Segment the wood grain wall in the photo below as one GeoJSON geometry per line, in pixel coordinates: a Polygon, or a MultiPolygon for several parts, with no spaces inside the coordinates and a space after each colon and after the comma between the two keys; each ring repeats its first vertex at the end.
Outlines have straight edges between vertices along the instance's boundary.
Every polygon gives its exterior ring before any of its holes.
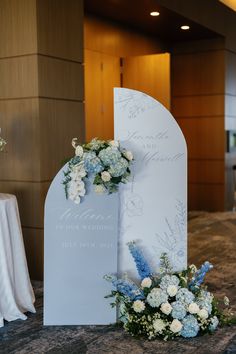
{"type": "Polygon", "coordinates": [[[84,140],[83,88],[83,0],[1,0],[0,23],[0,126],[2,130],[2,134],[7,140],[7,152],[0,155],[0,191],[15,194],[18,200],[23,231],[25,245],[31,277],[35,279],[42,279],[43,273],[43,219],[45,197],[51,181],[62,165],[62,161],[73,153],[71,146],[71,140],[75,135],[84,140]]]}
{"type": "Polygon", "coordinates": [[[87,14],[84,19],[85,75],[85,106],[86,128],[86,140],[98,136],[104,139],[109,139],[113,138],[114,131],[113,112],[113,88],[122,86],[143,91],[158,99],[168,108],[170,103],[169,54],[164,54],[160,57],[151,54],[162,53],[166,49],[165,44],[156,38],[132,30],[113,22],[95,17],[87,14]],[[120,64],[122,58],[124,58],[122,68],[120,64]]]}
{"type": "Polygon", "coordinates": [[[87,49],[103,53],[119,57],[131,56],[149,54],[154,54],[167,51],[167,47],[164,42],[153,36],[149,36],[113,22],[95,17],[91,15],[85,14],[84,19],[84,48],[87,49]]]}
{"type": "Polygon", "coordinates": [[[182,45],[176,46],[172,56],[172,111],[180,126],[186,138],[188,147],[188,184],[189,210],[224,210],[225,206],[225,106],[225,52],[222,48],[222,41],[217,42],[213,41],[212,44],[208,41],[207,46],[203,40],[202,42],[188,43],[183,50],[182,45]]]}

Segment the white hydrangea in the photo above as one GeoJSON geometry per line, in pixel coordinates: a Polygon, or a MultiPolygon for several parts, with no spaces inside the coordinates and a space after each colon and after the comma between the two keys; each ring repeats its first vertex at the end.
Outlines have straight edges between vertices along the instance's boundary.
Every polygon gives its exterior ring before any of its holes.
{"type": "Polygon", "coordinates": [[[106,190],[104,186],[102,185],[95,185],[94,189],[97,194],[101,194],[105,193],[106,190]]]}
{"type": "Polygon", "coordinates": [[[167,315],[168,315],[170,314],[172,310],[172,305],[171,307],[170,303],[166,302],[168,303],[164,303],[160,306],[162,307],[160,308],[163,313],[167,315]]]}
{"type": "Polygon", "coordinates": [[[165,329],[166,325],[164,321],[161,319],[157,319],[153,321],[153,327],[156,332],[161,332],[165,329]]]}
{"type": "Polygon", "coordinates": [[[76,145],[75,151],[75,155],[79,157],[82,157],[83,155],[83,147],[79,145],[77,147],[76,145]]]}
{"type": "Polygon", "coordinates": [[[109,172],[105,171],[104,170],[101,174],[101,177],[104,182],[109,182],[111,178],[111,176],[109,172]]]}
{"type": "Polygon", "coordinates": [[[132,308],[133,308],[135,312],[139,313],[143,311],[144,311],[145,307],[145,303],[144,302],[140,300],[135,300],[132,306],[132,308]]]}
{"type": "Polygon", "coordinates": [[[141,283],[141,287],[144,288],[150,288],[152,284],[152,280],[148,277],[147,277],[143,279],[141,283]]]}
{"type": "Polygon", "coordinates": [[[158,307],[163,303],[167,302],[168,301],[168,297],[167,293],[163,290],[159,288],[153,288],[150,293],[149,293],[147,297],[147,301],[151,307],[158,307]]]}
{"type": "Polygon", "coordinates": [[[199,312],[197,313],[200,318],[203,319],[207,319],[208,317],[208,311],[207,310],[203,308],[204,309],[199,310],[199,312]]]}
{"type": "Polygon", "coordinates": [[[188,307],[188,312],[192,314],[197,314],[200,310],[198,304],[193,302],[194,303],[190,303],[190,305],[188,307]]]}
{"type": "Polygon", "coordinates": [[[174,285],[169,285],[167,288],[167,292],[170,297],[171,297],[175,296],[178,290],[178,288],[174,285]]]}
{"type": "Polygon", "coordinates": [[[110,145],[117,148],[119,147],[119,141],[113,140],[112,139],[109,143],[109,145],[110,145]]]}
{"type": "Polygon", "coordinates": [[[133,159],[133,155],[131,151],[125,151],[124,154],[126,158],[130,161],[134,160],[133,159]]]}
{"type": "Polygon", "coordinates": [[[174,333],[176,333],[180,332],[183,326],[181,322],[177,319],[174,319],[171,324],[170,326],[170,330],[174,333]]]}

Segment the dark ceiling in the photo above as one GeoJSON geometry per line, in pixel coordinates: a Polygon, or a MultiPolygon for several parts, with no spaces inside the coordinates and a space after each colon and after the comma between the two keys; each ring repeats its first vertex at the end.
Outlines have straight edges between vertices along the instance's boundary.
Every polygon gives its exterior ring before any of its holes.
{"type": "Polygon", "coordinates": [[[158,0],[85,0],[85,13],[94,15],[118,22],[129,27],[170,42],[212,38],[220,35],[198,24],[183,17],[176,13],[158,5],[158,0]],[[160,12],[160,16],[154,17],[150,16],[150,11],[156,11],[160,12]],[[181,25],[190,25],[190,30],[184,31],[180,29],[181,25]]]}

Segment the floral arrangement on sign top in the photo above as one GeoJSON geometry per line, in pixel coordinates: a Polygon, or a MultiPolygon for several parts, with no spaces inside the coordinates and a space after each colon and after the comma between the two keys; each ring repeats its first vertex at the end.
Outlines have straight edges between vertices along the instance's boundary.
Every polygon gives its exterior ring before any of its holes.
{"type": "MultiPolygon", "coordinates": [[[[194,264],[181,272],[173,272],[170,262],[166,254],[161,255],[159,274],[153,274],[148,263],[144,257],[142,252],[135,242],[128,243],[129,250],[135,262],[141,281],[139,286],[125,276],[124,278],[118,278],[112,275],[106,275],[104,278],[112,283],[115,289],[105,298],[114,297],[115,301],[111,305],[113,306],[120,305],[120,320],[123,324],[124,329],[133,336],[140,337],[145,337],[149,339],[161,338],[165,340],[173,339],[180,336],[187,338],[194,337],[200,334],[211,333],[215,331],[219,324],[230,323],[230,317],[232,314],[229,308],[220,311],[219,304],[215,297],[207,289],[203,284],[206,273],[213,267],[209,262],[205,262],[198,270],[194,264]]],[[[222,302],[225,306],[229,306],[229,300],[226,296],[222,302]]]]}
{"type": "Polygon", "coordinates": [[[75,156],[69,161],[67,170],[64,173],[64,178],[63,182],[67,199],[70,199],[78,204],[81,202],[81,197],[84,197],[86,193],[86,185],[85,181],[87,177],[92,177],[93,184],[95,185],[95,192],[101,194],[106,192],[110,194],[117,191],[120,183],[127,183],[130,175],[130,165],[133,159],[133,154],[120,146],[118,141],[111,140],[107,141],[94,138],[88,143],[81,145],[77,143],[77,138],[72,139],[72,145],[75,149],[75,156]]]}
{"type": "MultiPolygon", "coordinates": [[[[3,151],[6,144],[7,144],[5,140],[0,136],[0,152],[2,152],[3,151]]],[[[1,133],[1,127],[0,129],[0,135],[1,133]]]]}

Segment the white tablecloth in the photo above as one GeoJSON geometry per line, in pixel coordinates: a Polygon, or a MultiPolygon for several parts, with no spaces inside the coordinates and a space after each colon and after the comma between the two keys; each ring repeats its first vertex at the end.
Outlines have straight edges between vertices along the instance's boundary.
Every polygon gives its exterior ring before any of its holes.
{"type": "Polygon", "coordinates": [[[29,276],[24,247],[21,228],[17,202],[15,196],[7,194],[0,194],[0,327],[4,326],[4,320],[11,321],[19,319],[25,320],[27,318],[24,313],[28,311],[35,313],[34,303],[35,299],[29,276]]]}

